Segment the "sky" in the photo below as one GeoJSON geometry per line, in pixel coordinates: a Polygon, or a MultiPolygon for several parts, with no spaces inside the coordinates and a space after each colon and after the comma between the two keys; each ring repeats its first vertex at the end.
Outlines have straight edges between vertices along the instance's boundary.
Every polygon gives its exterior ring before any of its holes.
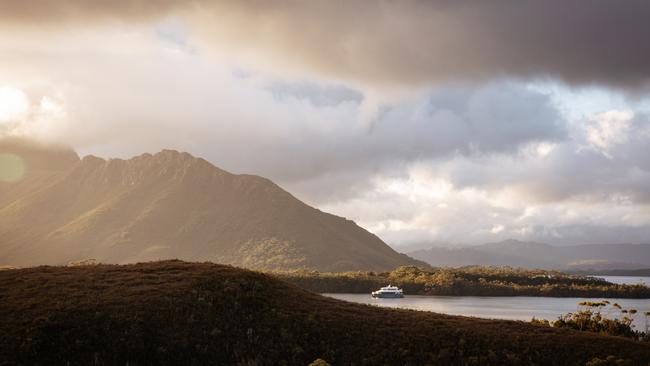
{"type": "Polygon", "coordinates": [[[81,154],[126,158],[167,148],[187,151],[233,173],[251,173],[268,177],[309,205],[353,220],[399,250],[439,245],[476,244],[513,238],[561,245],[650,242],[650,104],[650,2],[640,1],[575,0],[469,2],[465,1],[242,1],[118,0],[109,2],[1,0],[0,5],[0,136],[20,136],[44,142],[71,145],[81,154]]]}

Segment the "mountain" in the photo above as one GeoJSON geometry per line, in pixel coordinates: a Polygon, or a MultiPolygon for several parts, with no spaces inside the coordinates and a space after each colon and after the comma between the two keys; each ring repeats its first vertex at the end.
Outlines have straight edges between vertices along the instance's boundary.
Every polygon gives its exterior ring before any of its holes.
{"type": "Polygon", "coordinates": [[[13,138],[0,139],[0,208],[6,206],[18,197],[24,196],[50,183],[63,171],[67,170],[80,160],[78,155],[68,148],[56,146],[44,146],[25,140],[13,138]]]}
{"type": "Polygon", "coordinates": [[[20,180],[0,182],[0,265],[25,266],[43,264],[59,264],[91,258],[104,263],[125,263],[175,258],[196,261],[211,261],[253,268],[271,269],[312,268],[322,270],[389,270],[401,265],[425,265],[396,252],[378,238],[349,220],[322,212],[303,203],[269,180],[258,176],[231,174],[187,153],[165,150],[155,154],[144,154],[128,160],[114,159],[105,160],[90,155],[80,159],[73,151],[12,141],[0,145],[0,155],[19,157],[25,173],[20,180]]]}
{"type": "Polygon", "coordinates": [[[637,269],[650,267],[650,244],[608,244],[596,245],[554,246],[548,244],[533,242],[525,242],[511,239],[505,241],[483,244],[478,246],[453,248],[439,247],[415,251],[408,253],[412,257],[426,262],[434,266],[449,266],[454,267],[470,265],[484,265],[573,270],[579,271],[617,269],[637,269]]]}
{"type": "Polygon", "coordinates": [[[650,345],[625,338],[531,324],[519,321],[491,320],[439,314],[421,311],[390,309],[341,301],[311,293],[260,273],[214,264],[165,261],[132,265],[95,265],[76,267],[41,267],[0,271],[0,365],[307,365],[320,358],[334,365],[571,365],[604,364],[589,361],[613,356],[612,364],[647,365],[650,360],[650,345]]]}

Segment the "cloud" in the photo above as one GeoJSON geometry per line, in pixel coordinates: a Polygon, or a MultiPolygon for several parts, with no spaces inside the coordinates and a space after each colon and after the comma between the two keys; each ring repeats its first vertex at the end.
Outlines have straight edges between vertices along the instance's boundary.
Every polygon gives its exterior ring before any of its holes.
{"type": "Polygon", "coordinates": [[[631,122],[635,114],[630,111],[619,111],[613,110],[596,115],[591,119],[586,127],[586,139],[592,146],[600,151],[607,157],[612,157],[610,151],[616,146],[627,142],[631,122]]]}
{"type": "Polygon", "coordinates": [[[585,149],[582,140],[571,139],[555,145],[551,151],[543,156],[536,152],[537,148],[525,149],[517,154],[479,157],[471,159],[456,158],[434,165],[459,188],[478,188],[487,190],[496,197],[501,192],[507,191],[512,200],[526,202],[530,204],[542,204],[561,203],[567,201],[579,201],[590,204],[601,202],[618,202],[622,204],[632,203],[645,205],[650,204],[650,173],[647,160],[649,138],[637,127],[637,135],[626,144],[610,150],[610,155],[604,155],[601,151],[594,149],[585,149]]]}
{"type": "Polygon", "coordinates": [[[525,0],[475,1],[349,1],[345,3],[325,0],[307,1],[193,1],[165,0],[153,2],[126,0],[103,2],[78,0],[46,1],[4,0],[1,5],[0,22],[6,27],[29,27],[34,28],[88,26],[98,21],[150,22],[169,17],[183,19],[196,42],[220,55],[227,54],[254,67],[286,73],[295,72],[375,86],[415,85],[420,86],[460,81],[475,82],[505,77],[524,78],[556,78],[572,84],[590,85],[595,83],[631,89],[647,86],[650,76],[650,43],[646,41],[650,31],[647,15],[650,11],[650,2],[635,0],[614,3],[608,0],[548,1],[525,0]]]}
{"type": "MultiPolygon", "coordinates": [[[[486,175],[485,181],[478,181],[471,186],[458,184],[455,177],[447,172],[448,168],[460,169],[457,160],[440,165],[434,162],[409,165],[406,176],[389,178],[376,175],[370,187],[354,197],[345,200],[323,203],[323,209],[341,214],[355,220],[393,245],[400,248],[427,247],[432,242],[475,244],[512,238],[562,244],[589,244],[602,243],[645,242],[650,229],[650,208],[648,204],[623,192],[622,182],[629,180],[628,176],[621,177],[619,183],[606,187],[600,182],[584,188],[586,192],[552,200],[542,200],[536,197],[535,186],[524,178],[514,179],[499,179],[498,175],[503,171],[497,166],[505,162],[496,158],[488,162],[472,164],[468,169],[478,169],[477,175],[486,175]],[[600,197],[596,198],[593,191],[600,188],[600,197]],[[479,168],[490,162],[484,170],[479,168]]],[[[559,182],[544,178],[540,171],[536,171],[536,163],[529,161],[510,162],[502,170],[529,170],[530,177],[540,180],[541,184],[555,186],[559,182]]],[[[650,180],[646,175],[645,186],[636,186],[637,191],[646,191],[650,180]]],[[[565,178],[571,186],[570,175],[565,178]]],[[[576,175],[584,173],[579,170],[576,175]]]]}
{"type": "Polygon", "coordinates": [[[366,122],[368,99],[378,98],[374,94],[342,84],[272,78],[256,73],[243,73],[226,63],[217,63],[183,44],[142,28],[109,28],[79,35],[72,32],[55,37],[45,46],[37,39],[14,45],[8,37],[0,37],[0,52],[21,56],[22,60],[1,62],[0,80],[12,80],[29,95],[31,113],[13,125],[10,133],[69,143],[85,152],[122,157],[163,148],[183,149],[207,158],[224,168],[240,172],[254,172],[282,182],[297,183],[326,177],[349,183],[350,177],[380,169],[386,171],[408,162],[458,154],[466,155],[513,152],[531,141],[560,141],[566,138],[565,123],[547,95],[512,82],[495,82],[478,87],[448,86],[402,95],[380,104],[370,127],[366,122]],[[79,49],[84,49],[84,58],[79,58],[79,49]],[[349,177],[333,178],[344,173],[349,177]]]}
{"type": "MultiPolygon", "coordinates": [[[[606,99],[616,99],[615,107],[589,95],[559,104],[557,99],[581,89],[558,82],[556,91],[527,83],[516,77],[552,76],[574,83],[599,83],[632,88],[646,80],[644,68],[622,67],[637,73],[637,84],[611,66],[613,56],[599,49],[587,50],[596,58],[574,74],[570,66],[576,56],[569,51],[566,60],[541,52],[562,52],[560,40],[541,41],[525,47],[511,40],[528,34],[513,35],[505,14],[492,14],[484,5],[448,3],[350,3],[348,19],[333,2],[286,2],[271,8],[260,2],[255,13],[240,3],[161,3],[159,9],[148,11],[148,2],[122,1],[115,7],[67,0],[56,6],[43,3],[42,12],[52,15],[45,20],[28,8],[12,19],[17,32],[0,32],[0,83],[0,101],[14,100],[0,125],[0,134],[31,136],[45,141],[71,144],[81,152],[119,158],[169,148],[188,151],[232,172],[265,175],[312,205],[353,219],[394,245],[433,241],[478,242],[512,237],[562,243],[642,240],[650,230],[650,120],[647,108],[606,87],[594,87],[606,99]],[[465,60],[458,59],[469,43],[482,52],[465,60]],[[500,42],[492,38],[497,17],[506,31],[500,42]],[[461,33],[441,31],[461,20],[469,22],[461,33]],[[447,16],[438,24],[427,18],[430,10],[447,16]],[[367,22],[347,21],[358,14],[371,14],[367,22]],[[443,62],[447,54],[434,48],[449,45],[449,66],[443,62]],[[206,21],[226,12],[229,17],[213,22],[206,21]],[[474,19],[469,14],[472,8],[486,19],[474,19]],[[204,7],[203,15],[191,12],[194,6],[204,7]],[[479,33],[481,42],[468,42],[479,33]],[[493,52],[486,48],[503,41],[493,52]]],[[[549,32],[569,31],[568,19],[596,14],[596,9],[576,15],[572,4],[549,32]]],[[[522,1],[524,8],[541,6],[522,1]]],[[[596,0],[594,8],[605,6],[596,0]]],[[[645,52],[642,44],[635,52],[645,52]]]]}

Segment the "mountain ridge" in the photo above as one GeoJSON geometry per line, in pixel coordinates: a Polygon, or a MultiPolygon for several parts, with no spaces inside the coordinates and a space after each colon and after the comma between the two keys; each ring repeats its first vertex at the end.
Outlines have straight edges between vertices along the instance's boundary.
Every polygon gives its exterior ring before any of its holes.
{"type": "Polygon", "coordinates": [[[523,241],[509,239],[498,242],[492,242],[469,247],[457,247],[451,248],[438,246],[427,249],[414,251],[407,253],[415,258],[422,260],[434,266],[449,266],[454,267],[472,265],[504,265],[518,267],[557,269],[569,270],[608,269],[638,269],[650,267],[650,244],[587,244],[568,246],[556,246],[544,243],[523,241]]]}
{"type": "MultiPolygon", "coordinates": [[[[145,153],[129,159],[104,159],[89,155],[48,175],[47,181],[27,179],[34,173],[29,169],[22,182],[0,184],[0,193],[23,185],[21,193],[6,201],[0,208],[0,263],[9,265],[63,264],[70,261],[92,258],[109,263],[125,263],[174,258],[198,261],[210,261],[260,269],[310,268],[324,270],[389,270],[401,265],[425,265],[420,262],[396,252],[377,237],[349,220],[323,212],[307,205],[268,179],[254,175],[230,173],[188,153],[166,149],[154,154],[145,153]],[[35,258],[47,258],[45,263],[35,258]]],[[[15,150],[17,155],[26,155],[24,150],[15,150]]]]}

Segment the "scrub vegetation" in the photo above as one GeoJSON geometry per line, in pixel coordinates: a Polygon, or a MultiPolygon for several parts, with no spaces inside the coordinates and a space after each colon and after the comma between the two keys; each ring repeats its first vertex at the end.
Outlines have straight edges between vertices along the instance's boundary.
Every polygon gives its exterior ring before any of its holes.
{"type": "Polygon", "coordinates": [[[308,292],[265,274],[216,264],[165,261],[128,265],[98,265],[67,267],[39,267],[0,271],[0,364],[67,365],[148,365],[152,364],[215,365],[391,365],[581,365],[609,359],[633,365],[647,365],[650,361],[650,345],[630,339],[514,321],[480,319],[349,303],[308,292]]]}
{"type": "Polygon", "coordinates": [[[650,312],[643,312],[644,317],[643,330],[636,330],[634,325],[632,316],[637,313],[637,309],[629,308],[628,310],[617,303],[612,303],[606,299],[602,301],[583,301],[578,304],[578,308],[576,312],[562,315],[556,321],[540,320],[533,318],[532,323],[550,326],[557,328],[567,328],[576,330],[592,332],[607,335],[620,336],[646,342],[650,342],[649,324],[650,312]]]}
{"type": "Polygon", "coordinates": [[[650,298],[650,288],[643,285],[622,285],[610,283],[600,278],[566,274],[562,272],[554,271],[521,269],[509,267],[488,267],[478,266],[474,267],[425,269],[411,266],[402,266],[391,272],[323,272],[303,270],[270,272],[273,276],[311,291],[321,293],[368,293],[389,283],[400,286],[406,294],[417,295],[486,296],[535,296],[568,297],[624,298],[650,298]]]}

